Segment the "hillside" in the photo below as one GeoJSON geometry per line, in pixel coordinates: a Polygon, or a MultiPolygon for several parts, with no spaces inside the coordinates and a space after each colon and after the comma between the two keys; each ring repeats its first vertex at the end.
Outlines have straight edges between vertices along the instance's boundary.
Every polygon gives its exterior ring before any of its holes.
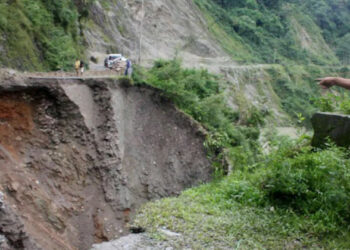
{"type": "Polygon", "coordinates": [[[71,70],[75,57],[85,58],[92,69],[100,69],[106,53],[119,52],[149,68],[157,58],[167,59],[180,58],[184,67],[193,68],[206,68],[211,72],[223,75],[232,84],[227,93],[228,101],[235,110],[244,112],[252,106],[271,110],[275,124],[284,126],[300,112],[308,119],[313,111],[312,104],[304,99],[310,99],[316,94],[311,79],[329,74],[342,75],[340,61],[344,62],[347,49],[346,5],[325,1],[317,4],[313,2],[304,5],[297,1],[279,1],[272,5],[269,1],[216,1],[212,0],[194,1],[180,0],[175,2],[163,1],[145,1],[142,8],[142,1],[42,1],[38,0],[32,1],[20,0],[15,2],[3,1],[0,9],[3,13],[0,28],[3,38],[0,42],[0,65],[25,70],[71,70]],[[241,64],[281,64],[282,66],[269,66],[237,67],[241,64]],[[286,87],[270,83],[270,79],[276,82],[292,82],[286,87]],[[283,96],[293,96],[289,103],[281,104],[283,96]],[[282,79],[277,79],[274,73],[286,76],[282,79]],[[300,96],[294,92],[302,93],[302,100],[298,100],[300,96]],[[306,90],[301,86],[310,86],[306,90]]]}
{"type": "Polygon", "coordinates": [[[137,61],[140,53],[143,64],[150,65],[155,58],[170,59],[177,55],[182,57],[186,66],[193,67],[203,66],[214,69],[224,65],[232,65],[235,61],[241,63],[295,63],[302,64],[309,63],[327,65],[339,63],[339,59],[345,61],[345,55],[341,51],[345,51],[348,28],[346,11],[350,7],[340,0],[337,4],[332,1],[310,2],[303,4],[296,0],[282,1],[272,4],[267,1],[239,1],[231,2],[208,0],[166,2],[161,0],[145,1],[143,9],[140,1],[73,1],[69,0],[59,1],[24,0],[12,1],[2,0],[0,26],[1,36],[0,43],[1,53],[0,62],[3,66],[29,70],[47,70],[68,69],[76,56],[88,58],[92,55],[101,60],[107,52],[120,52],[137,61]]]}
{"type": "Polygon", "coordinates": [[[350,39],[349,1],[335,0],[172,0],[0,0],[0,68],[0,85],[0,248],[11,249],[120,249],[119,243],[126,249],[305,249],[349,249],[350,197],[350,162],[348,152],[328,141],[318,149],[311,145],[310,118],[317,110],[350,113],[349,96],[338,89],[325,94],[315,82],[316,78],[331,75],[349,77],[350,39]],[[107,53],[121,53],[133,61],[132,78],[119,76],[103,67],[103,61],[107,53]],[[82,58],[88,65],[88,72],[80,76],[74,76],[73,65],[75,58],[82,58]]]}
{"type": "MultiPolygon", "coordinates": [[[[331,44],[326,42],[325,40],[323,27],[314,22],[313,14],[321,10],[308,5],[309,8],[302,8],[297,1],[233,1],[213,1],[209,0],[203,1],[195,1],[206,15],[209,22],[209,27],[216,36],[218,42],[221,43],[228,53],[239,60],[245,62],[276,63],[295,63],[302,64],[309,63],[321,65],[337,64],[338,60],[331,48],[331,44]],[[240,47],[244,47],[246,52],[242,54],[240,47]],[[237,48],[235,44],[241,45],[237,48]]],[[[331,41],[336,41],[337,36],[334,32],[335,38],[331,41]]],[[[330,16],[335,15],[335,13],[331,13],[330,16]]]]}

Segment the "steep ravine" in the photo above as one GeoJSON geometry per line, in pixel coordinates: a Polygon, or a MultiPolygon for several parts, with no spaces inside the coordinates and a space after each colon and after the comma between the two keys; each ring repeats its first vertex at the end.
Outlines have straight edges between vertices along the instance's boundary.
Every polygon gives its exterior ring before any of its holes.
{"type": "Polygon", "coordinates": [[[143,203],[149,200],[178,194],[183,189],[210,179],[212,169],[203,145],[205,134],[201,127],[179,111],[156,90],[148,87],[129,86],[116,80],[96,79],[80,81],[76,80],[10,79],[1,80],[0,89],[0,188],[1,193],[0,222],[1,249],[33,249],[89,249],[95,243],[111,240],[128,233],[126,226],[135,209],[143,203]]]}

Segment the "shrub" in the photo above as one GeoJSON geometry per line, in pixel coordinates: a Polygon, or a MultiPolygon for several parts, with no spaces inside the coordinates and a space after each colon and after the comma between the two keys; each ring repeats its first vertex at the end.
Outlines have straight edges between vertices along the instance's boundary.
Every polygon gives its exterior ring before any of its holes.
{"type": "Polygon", "coordinates": [[[219,192],[224,194],[222,199],[237,201],[245,205],[261,207],[273,208],[281,214],[287,214],[302,218],[307,221],[304,225],[309,225],[308,231],[319,234],[328,233],[335,233],[347,227],[350,222],[350,160],[345,150],[331,145],[325,150],[314,149],[309,144],[309,140],[299,141],[278,140],[270,146],[275,149],[264,160],[254,164],[250,163],[247,158],[242,156],[242,151],[237,148],[229,153],[240,155],[234,158],[246,164],[246,168],[236,169],[231,175],[221,182],[219,192]]]}
{"type": "Polygon", "coordinates": [[[268,200],[273,204],[280,207],[290,208],[299,213],[307,215],[322,222],[332,228],[338,225],[347,225],[350,221],[350,161],[345,153],[342,149],[335,147],[331,147],[323,151],[314,150],[310,147],[303,147],[298,149],[288,146],[288,149],[280,149],[270,157],[264,165],[267,172],[266,176],[261,181],[261,188],[264,192],[268,200]]]}
{"type": "Polygon", "coordinates": [[[269,111],[267,110],[260,110],[254,106],[250,108],[249,112],[249,116],[247,120],[247,125],[250,126],[263,126],[265,123],[265,118],[269,113],[269,111]]]}
{"type": "Polygon", "coordinates": [[[321,96],[317,98],[313,98],[312,100],[313,102],[318,108],[321,112],[333,112],[335,109],[334,99],[332,95],[330,94],[329,94],[325,96],[321,96]]]}
{"type": "Polygon", "coordinates": [[[312,99],[313,102],[318,108],[321,112],[336,112],[345,114],[349,115],[350,113],[350,96],[345,92],[341,93],[338,92],[334,93],[329,93],[326,95],[312,99]]]}
{"type": "Polygon", "coordinates": [[[6,38],[5,51],[7,56],[0,59],[1,62],[6,66],[29,70],[39,69],[54,70],[62,69],[68,70],[73,68],[74,59],[81,54],[82,42],[82,38],[79,34],[79,15],[74,1],[66,0],[23,0],[19,1],[11,1],[5,4],[0,3],[0,30],[6,38]]]}

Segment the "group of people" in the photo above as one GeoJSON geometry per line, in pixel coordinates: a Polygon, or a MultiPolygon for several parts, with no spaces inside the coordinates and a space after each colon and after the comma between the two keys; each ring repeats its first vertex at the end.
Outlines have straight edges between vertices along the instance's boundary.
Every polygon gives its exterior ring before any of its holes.
{"type": "Polygon", "coordinates": [[[83,75],[85,69],[85,65],[83,61],[78,59],[76,59],[75,64],[75,69],[77,76],[82,75],[83,75]]]}
{"type": "MultiPolygon", "coordinates": [[[[84,74],[85,68],[85,63],[81,60],[77,58],[74,64],[75,69],[76,73],[77,76],[81,76],[84,74]]],[[[124,59],[124,66],[120,68],[124,68],[125,66],[124,75],[127,76],[131,77],[132,73],[132,63],[130,59],[124,59]]],[[[106,58],[104,64],[106,68],[112,68],[110,65],[109,67],[108,58],[106,58]]],[[[121,59],[120,62],[122,62],[121,59]]]]}

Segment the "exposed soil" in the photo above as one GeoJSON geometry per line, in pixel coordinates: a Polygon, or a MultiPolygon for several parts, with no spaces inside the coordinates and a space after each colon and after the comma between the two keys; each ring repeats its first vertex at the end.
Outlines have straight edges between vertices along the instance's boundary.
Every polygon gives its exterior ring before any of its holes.
{"type": "Polygon", "coordinates": [[[193,1],[183,0],[169,1],[159,0],[145,1],[142,8],[142,1],[134,0],[110,1],[108,8],[105,8],[101,1],[96,1],[91,5],[89,11],[93,14],[89,17],[91,22],[83,30],[88,49],[87,54],[98,59],[97,65],[91,61],[89,65],[91,69],[98,69],[102,66],[106,53],[121,53],[136,63],[146,66],[151,66],[156,58],[171,59],[178,57],[182,59],[184,66],[192,68],[206,68],[213,72],[220,73],[220,67],[224,65],[230,66],[237,65],[220,46],[216,38],[210,33],[209,28],[212,24],[207,23],[201,12],[193,1]]]}
{"type": "Polygon", "coordinates": [[[0,82],[0,186],[0,206],[0,236],[4,238],[0,243],[0,249],[90,249],[92,244],[114,239],[128,233],[127,225],[136,208],[147,200],[178,194],[182,189],[210,179],[211,169],[203,145],[205,135],[200,127],[185,115],[175,109],[172,104],[162,98],[157,90],[145,87],[122,86],[115,80],[99,80],[71,81],[23,79],[19,82],[11,79],[0,82]]]}

